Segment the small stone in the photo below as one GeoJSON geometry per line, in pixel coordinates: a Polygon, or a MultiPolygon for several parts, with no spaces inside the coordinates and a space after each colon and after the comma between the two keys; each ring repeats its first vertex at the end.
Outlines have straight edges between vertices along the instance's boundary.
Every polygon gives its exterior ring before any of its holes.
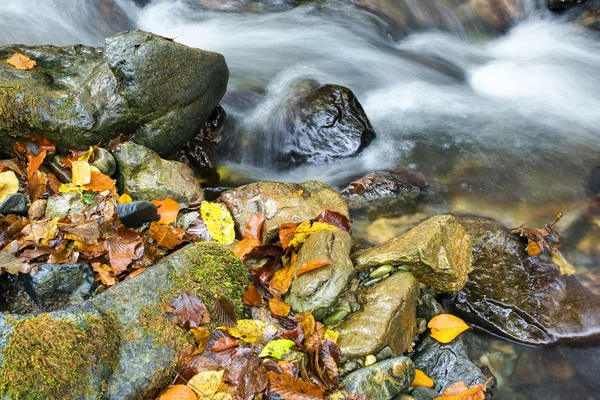
{"type": "Polygon", "coordinates": [[[111,176],[116,172],[116,163],[114,158],[111,153],[107,150],[103,148],[96,148],[94,152],[94,159],[91,165],[97,168],[101,172],[106,175],[111,176]]]}
{"type": "Polygon", "coordinates": [[[126,227],[133,228],[137,228],[145,223],[160,220],[157,207],[153,203],[145,201],[136,201],[123,204],[117,204],[116,210],[119,218],[126,227]]]}
{"type": "Polygon", "coordinates": [[[52,196],[48,199],[45,214],[45,218],[63,218],[69,214],[82,212],[86,205],[81,200],[75,192],[68,192],[66,193],[58,193],[52,196]]]}
{"type": "Polygon", "coordinates": [[[8,215],[13,214],[21,216],[26,216],[28,211],[26,201],[24,195],[20,193],[15,193],[6,197],[4,201],[0,205],[0,214],[8,215]]]}
{"type": "Polygon", "coordinates": [[[433,400],[442,396],[438,392],[432,389],[424,387],[418,387],[413,390],[412,395],[416,400],[433,400]]]}
{"type": "Polygon", "coordinates": [[[393,352],[389,346],[387,346],[377,353],[376,357],[378,361],[380,361],[394,357],[394,356],[393,352]]]}
{"type": "Polygon", "coordinates": [[[372,279],[365,282],[363,286],[368,287],[372,286],[379,282],[383,280],[383,278],[375,278],[377,279],[372,279]]]}
{"type": "Polygon", "coordinates": [[[35,220],[43,218],[45,214],[47,202],[47,200],[42,199],[34,201],[29,208],[28,212],[28,216],[30,220],[35,220]]]}
{"type": "Polygon", "coordinates": [[[347,361],[342,365],[341,372],[342,374],[346,375],[360,368],[360,364],[358,362],[354,361],[347,361]]]}
{"type": "Polygon", "coordinates": [[[339,323],[346,319],[346,318],[350,313],[350,311],[345,309],[338,309],[323,319],[323,323],[326,325],[334,325],[339,323]]]}
{"type": "Polygon", "coordinates": [[[380,278],[388,274],[393,268],[393,266],[389,264],[387,264],[381,266],[377,268],[369,274],[369,277],[373,279],[378,278],[380,278]]]}
{"type": "Polygon", "coordinates": [[[438,303],[432,293],[428,290],[422,290],[420,298],[420,303],[417,307],[417,317],[425,319],[426,321],[430,321],[434,317],[444,312],[443,308],[440,303],[438,303]]]}
{"type": "Polygon", "coordinates": [[[373,399],[382,400],[388,400],[392,399],[396,396],[409,388],[414,379],[415,373],[415,367],[412,361],[406,357],[398,357],[387,360],[378,362],[370,366],[358,370],[348,375],[343,381],[346,390],[353,393],[365,395],[373,399]]]}
{"type": "Polygon", "coordinates": [[[365,366],[369,366],[374,364],[377,362],[377,358],[373,355],[367,355],[365,358],[365,366]]]}

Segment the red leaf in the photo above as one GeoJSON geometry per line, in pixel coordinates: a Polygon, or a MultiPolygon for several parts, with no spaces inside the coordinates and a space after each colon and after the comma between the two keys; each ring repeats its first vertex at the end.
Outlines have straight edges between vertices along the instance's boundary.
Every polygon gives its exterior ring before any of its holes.
{"type": "Polygon", "coordinates": [[[326,259],[318,258],[309,261],[303,264],[303,265],[296,273],[296,277],[297,277],[307,272],[326,266],[331,264],[331,261],[326,259]]]}
{"type": "Polygon", "coordinates": [[[218,352],[230,349],[239,346],[238,342],[230,336],[226,336],[222,338],[217,340],[210,348],[213,352],[218,352]]]}
{"type": "Polygon", "coordinates": [[[183,293],[171,302],[170,306],[174,309],[170,311],[173,314],[179,326],[185,329],[190,329],[197,328],[200,323],[210,323],[210,316],[208,310],[202,301],[202,300],[195,296],[187,293],[183,293]]]}
{"type": "Polygon", "coordinates": [[[352,224],[352,221],[345,216],[337,212],[333,211],[326,210],[319,215],[319,216],[314,219],[314,222],[322,222],[330,224],[337,227],[342,230],[349,231],[352,224]]]}
{"type": "Polygon", "coordinates": [[[261,240],[261,230],[265,220],[264,214],[260,213],[255,213],[248,221],[245,228],[243,235],[244,238],[249,239],[261,240]]]}

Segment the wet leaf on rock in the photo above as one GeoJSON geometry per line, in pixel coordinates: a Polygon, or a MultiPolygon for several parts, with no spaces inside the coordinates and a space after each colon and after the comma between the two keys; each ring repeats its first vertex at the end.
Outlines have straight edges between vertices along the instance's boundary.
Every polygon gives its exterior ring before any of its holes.
{"type": "Polygon", "coordinates": [[[111,269],[109,265],[103,264],[99,262],[92,262],[91,265],[93,270],[98,276],[102,284],[108,287],[115,285],[118,282],[111,269]]]}
{"type": "Polygon", "coordinates": [[[412,383],[411,384],[412,387],[418,387],[422,386],[428,388],[433,388],[434,384],[433,380],[429,377],[422,371],[416,368],[415,373],[415,377],[412,383]]]}
{"type": "Polygon", "coordinates": [[[96,192],[102,192],[106,190],[111,190],[115,187],[116,181],[108,176],[100,172],[95,171],[91,171],[90,182],[84,186],[85,189],[96,192]]]}
{"type": "Polygon", "coordinates": [[[90,183],[91,179],[91,166],[87,161],[77,160],[71,162],[72,179],[72,183],[77,186],[84,186],[90,183]]]}
{"type": "Polygon", "coordinates": [[[34,172],[38,171],[46,156],[46,150],[41,150],[37,155],[27,152],[26,156],[28,160],[27,169],[27,174],[28,178],[30,178],[34,172]]]}
{"type": "Polygon", "coordinates": [[[178,325],[185,329],[189,329],[198,328],[200,323],[210,323],[210,317],[209,312],[202,300],[195,296],[187,293],[183,293],[172,301],[168,310],[175,320],[178,325]]]}
{"type": "Polygon", "coordinates": [[[168,225],[176,221],[180,208],[180,204],[172,199],[171,198],[167,198],[163,200],[152,200],[152,202],[158,209],[158,213],[161,218],[158,222],[160,224],[164,224],[168,225]]]}
{"type": "Polygon", "coordinates": [[[232,244],[235,238],[235,228],[233,219],[226,206],[222,204],[203,201],[201,204],[201,212],[202,218],[208,229],[212,237],[217,241],[225,245],[232,244]]]}
{"type": "Polygon", "coordinates": [[[296,266],[297,261],[297,257],[296,253],[292,253],[291,259],[288,264],[284,264],[282,268],[278,269],[273,275],[269,283],[269,289],[272,293],[277,294],[281,296],[285,294],[288,290],[294,277],[296,266]]]}
{"type": "Polygon", "coordinates": [[[37,200],[45,194],[47,190],[48,178],[46,174],[39,170],[32,173],[31,177],[27,178],[27,191],[32,202],[37,200]]]}
{"type": "Polygon", "coordinates": [[[318,269],[331,264],[331,260],[321,258],[317,258],[306,262],[302,266],[296,273],[296,277],[313,270],[318,269]]]}
{"type": "Polygon", "coordinates": [[[245,256],[249,253],[255,248],[260,245],[260,241],[257,239],[248,238],[244,238],[233,247],[232,253],[237,257],[243,260],[245,256]]]}
{"type": "Polygon", "coordinates": [[[248,221],[245,228],[243,235],[244,239],[250,239],[261,240],[261,230],[263,225],[265,221],[265,216],[261,213],[254,213],[248,221]]]}
{"type": "Polygon", "coordinates": [[[277,329],[260,320],[250,319],[242,319],[237,321],[237,326],[227,328],[228,333],[235,338],[240,339],[248,343],[257,343],[262,342],[269,338],[272,334],[276,332],[277,329]]]}
{"type": "Polygon", "coordinates": [[[550,224],[546,224],[543,228],[535,229],[526,228],[523,226],[511,230],[511,233],[523,237],[527,239],[528,243],[526,249],[528,256],[536,256],[542,253],[544,249],[549,249],[554,252],[555,252],[558,247],[561,235],[557,228],[554,225],[563,217],[563,213],[559,213],[554,221],[550,224]]]}
{"type": "Polygon", "coordinates": [[[279,239],[282,247],[285,251],[289,246],[289,242],[293,239],[296,232],[297,227],[297,223],[285,223],[280,225],[279,232],[279,239]]]}
{"type": "Polygon", "coordinates": [[[427,326],[431,331],[431,337],[444,344],[449,343],[455,339],[462,332],[471,328],[463,320],[450,314],[440,314],[431,319],[427,326]]]}
{"type": "Polygon", "coordinates": [[[213,240],[208,228],[200,216],[192,221],[189,227],[186,231],[187,235],[191,236],[193,242],[204,241],[208,241],[213,240]]]}
{"type": "Polygon", "coordinates": [[[327,230],[334,231],[339,229],[335,226],[324,222],[317,222],[311,223],[311,221],[305,221],[297,226],[294,237],[289,243],[288,245],[297,249],[301,246],[312,233],[323,230],[327,230]]]}
{"type": "Polygon", "coordinates": [[[442,393],[442,397],[438,397],[433,400],[485,400],[486,396],[485,395],[487,387],[492,378],[489,378],[485,384],[476,384],[470,388],[462,381],[456,382],[450,386],[442,393]]]}
{"type": "Polygon", "coordinates": [[[349,231],[352,225],[352,221],[342,214],[334,211],[325,210],[318,216],[312,221],[317,222],[323,222],[334,226],[342,230],[349,231]]]}
{"type": "Polygon", "coordinates": [[[11,57],[6,60],[7,63],[18,69],[23,70],[30,70],[34,68],[36,64],[36,61],[29,58],[21,53],[15,52],[11,57]]]}

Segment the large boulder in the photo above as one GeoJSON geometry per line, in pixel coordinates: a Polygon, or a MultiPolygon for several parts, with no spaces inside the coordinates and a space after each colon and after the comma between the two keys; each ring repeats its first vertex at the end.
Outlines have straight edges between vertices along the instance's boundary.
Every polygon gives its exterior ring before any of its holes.
{"type": "Polygon", "coordinates": [[[419,296],[419,283],[409,272],[397,272],[375,285],[363,290],[360,294],[364,299],[365,304],[361,310],[353,314],[338,326],[339,338],[338,344],[343,359],[354,359],[377,353],[388,345],[394,354],[399,355],[405,352],[414,339],[417,332],[416,312],[417,300],[419,296]]]}
{"type": "Polygon", "coordinates": [[[402,235],[375,247],[359,252],[354,256],[355,268],[360,271],[387,264],[403,266],[413,273],[421,283],[434,286],[438,293],[459,291],[465,284],[472,265],[471,242],[469,235],[457,220],[452,215],[441,215],[429,219],[402,235]]]}
{"type": "Polygon", "coordinates": [[[346,390],[352,393],[361,394],[373,399],[382,400],[391,400],[404,391],[408,390],[414,379],[415,373],[415,367],[412,361],[406,357],[398,357],[378,362],[378,363],[358,370],[348,375],[343,381],[346,390]]]}
{"type": "Polygon", "coordinates": [[[231,252],[215,242],[205,242],[189,245],[173,253],[135,278],[123,282],[87,301],[55,312],[32,315],[0,315],[0,398],[7,399],[23,398],[100,399],[127,399],[154,398],[158,390],[168,384],[174,377],[181,350],[194,339],[167,317],[164,305],[184,292],[199,296],[210,309],[211,297],[225,297],[231,301],[239,317],[243,312],[242,297],[248,282],[246,268],[231,252]]]}
{"type": "Polygon", "coordinates": [[[143,146],[130,142],[120,144],[120,149],[114,154],[118,167],[118,181],[124,192],[128,194],[135,200],[161,200],[169,197],[178,202],[187,203],[203,197],[203,193],[200,183],[189,166],[176,161],[170,161],[160,158],[157,153],[143,146]]]}
{"type": "Polygon", "coordinates": [[[17,69],[6,63],[0,63],[0,154],[9,153],[13,142],[24,139],[32,132],[42,132],[62,149],[80,148],[96,144],[121,134],[128,134],[134,142],[143,144],[163,154],[175,151],[189,141],[197,132],[215,108],[225,92],[228,79],[228,68],[222,55],[188,47],[166,38],[142,31],[127,31],[108,38],[103,49],[76,45],[63,47],[14,45],[0,48],[0,59],[6,60],[17,51],[35,60],[38,64],[31,70],[25,71],[17,69]]]}
{"type": "Polygon", "coordinates": [[[474,258],[473,269],[465,286],[458,294],[451,305],[454,313],[474,325],[503,337],[531,345],[583,345],[600,343],[600,300],[586,291],[574,276],[561,275],[560,268],[552,262],[548,255],[528,257],[525,248],[527,243],[494,220],[477,217],[461,217],[460,221],[472,237],[474,258]]]}
{"type": "Polygon", "coordinates": [[[293,282],[285,299],[297,312],[311,311],[316,319],[320,320],[330,313],[356,273],[350,258],[350,252],[352,245],[352,239],[349,233],[345,231],[318,231],[309,236],[298,253],[297,269],[301,268],[305,263],[318,258],[330,260],[331,264],[298,276],[293,282]]]}
{"type": "Polygon", "coordinates": [[[246,185],[224,192],[220,198],[225,203],[232,214],[238,228],[243,232],[247,222],[253,214],[260,212],[265,216],[264,230],[264,240],[274,239],[277,235],[280,224],[292,222],[298,223],[315,218],[325,210],[335,211],[345,216],[349,215],[347,205],[339,193],[324,183],[313,181],[296,184],[288,184],[277,182],[259,182],[246,185]]]}

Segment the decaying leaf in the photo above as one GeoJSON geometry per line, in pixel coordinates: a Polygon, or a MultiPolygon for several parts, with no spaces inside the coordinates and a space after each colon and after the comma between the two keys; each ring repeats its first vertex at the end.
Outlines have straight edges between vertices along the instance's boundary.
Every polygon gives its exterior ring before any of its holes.
{"type": "Polygon", "coordinates": [[[222,204],[203,201],[200,208],[202,217],[202,219],[206,225],[212,237],[217,241],[223,244],[232,244],[235,238],[235,228],[233,219],[226,206],[222,204]]]}
{"type": "Polygon", "coordinates": [[[291,310],[291,305],[285,302],[279,297],[274,297],[269,300],[268,304],[271,311],[274,316],[280,317],[284,317],[288,316],[291,310]]]}
{"type": "Polygon", "coordinates": [[[227,298],[223,297],[213,298],[212,305],[213,317],[221,324],[229,328],[237,326],[237,319],[234,306],[227,298]]]}
{"type": "Polygon", "coordinates": [[[535,229],[530,229],[523,226],[511,230],[511,233],[526,238],[528,243],[526,250],[529,257],[536,256],[542,253],[545,248],[549,249],[554,252],[556,252],[561,236],[560,232],[553,226],[563,217],[563,213],[559,213],[554,221],[550,224],[546,224],[543,228],[535,229]]]}
{"type": "Polygon", "coordinates": [[[292,349],[295,349],[296,345],[294,341],[287,339],[278,339],[270,342],[266,344],[258,356],[262,358],[267,357],[271,357],[279,360],[283,358],[283,356],[290,353],[292,349]]]}
{"type": "Polygon", "coordinates": [[[218,391],[224,376],[225,370],[221,370],[219,371],[204,371],[197,374],[189,380],[187,384],[200,398],[205,399],[212,399],[218,391]]]}
{"type": "Polygon", "coordinates": [[[183,242],[183,235],[186,234],[184,230],[166,225],[162,225],[156,222],[151,222],[149,232],[152,238],[155,240],[158,245],[165,247],[169,249],[173,249],[179,245],[183,242]]]}
{"type": "Polygon", "coordinates": [[[296,277],[297,277],[307,272],[326,266],[331,264],[331,260],[321,258],[317,258],[306,262],[302,266],[297,272],[296,270],[296,277]]]}
{"type": "Polygon", "coordinates": [[[17,192],[19,188],[19,182],[17,177],[15,173],[11,170],[8,171],[0,172],[0,203],[4,201],[4,200],[8,195],[13,194],[17,192]]]}
{"type": "Polygon", "coordinates": [[[176,221],[180,208],[180,204],[170,198],[167,198],[163,200],[152,200],[152,203],[158,208],[158,212],[161,218],[158,222],[160,224],[170,224],[176,221]]]}
{"type": "Polygon", "coordinates": [[[164,392],[158,397],[158,400],[197,400],[197,397],[195,393],[191,388],[186,385],[178,384],[180,385],[174,385],[164,392]]]}
{"type": "Polygon", "coordinates": [[[416,387],[422,386],[425,387],[429,388],[433,388],[434,384],[433,380],[427,376],[424,372],[416,368],[415,373],[415,377],[411,385],[411,386],[416,387]]]}
{"type": "Polygon", "coordinates": [[[245,304],[252,306],[258,306],[262,303],[262,299],[256,287],[256,286],[252,285],[249,285],[243,297],[243,300],[245,304]]]}
{"type": "Polygon", "coordinates": [[[200,323],[210,323],[210,318],[209,311],[201,300],[197,296],[186,293],[183,293],[172,301],[170,305],[169,312],[174,318],[178,325],[185,329],[191,329],[198,328],[200,323]]]}
{"type": "Polygon", "coordinates": [[[29,58],[21,53],[15,52],[11,57],[6,60],[7,63],[13,66],[18,69],[23,70],[29,70],[33,69],[36,64],[36,61],[29,58]]]}
{"type": "Polygon", "coordinates": [[[329,230],[334,231],[339,229],[334,226],[324,222],[317,222],[311,223],[311,221],[305,221],[297,226],[294,237],[289,243],[289,246],[298,249],[306,240],[311,234],[321,230],[329,230]]]}
{"type": "Polygon", "coordinates": [[[431,319],[427,326],[431,331],[431,337],[442,343],[449,343],[457,337],[462,332],[471,328],[464,321],[457,317],[450,314],[440,314],[431,319]]]}

